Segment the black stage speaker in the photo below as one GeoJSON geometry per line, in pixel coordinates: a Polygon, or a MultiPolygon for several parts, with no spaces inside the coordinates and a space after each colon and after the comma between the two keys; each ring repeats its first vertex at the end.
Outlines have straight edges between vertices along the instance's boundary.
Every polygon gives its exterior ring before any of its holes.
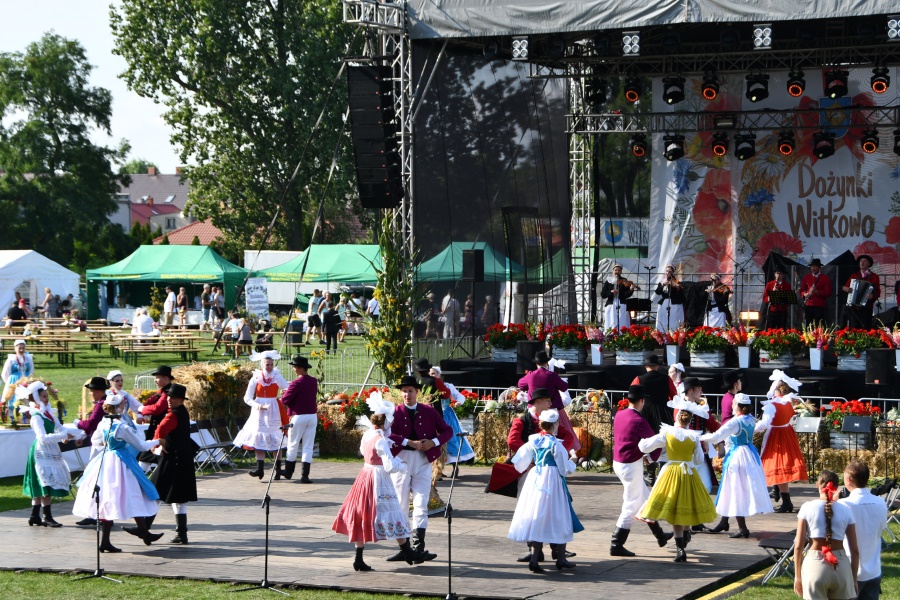
{"type": "Polygon", "coordinates": [[[367,65],[348,67],[347,73],[350,113],[350,132],[353,143],[354,159],[361,205],[365,208],[397,208],[403,196],[402,178],[397,140],[397,129],[393,101],[392,68],[384,66],[367,65]]]}
{"type": "Polygon", "coordinates": [[[463,260],[463,268],[462,281],[471,282],[484,282],[484,250],[463,250],[462,256],[463,260]]]}
{"type": "Polygon", "coordinates": [[[891,360],[894,355],[894,350],[885,348],[883,349],[870,349],[866,350],[866,363],[865,380],[866,384],[875,385],[888,385],[890,382],[890,374],[891,360]]]}

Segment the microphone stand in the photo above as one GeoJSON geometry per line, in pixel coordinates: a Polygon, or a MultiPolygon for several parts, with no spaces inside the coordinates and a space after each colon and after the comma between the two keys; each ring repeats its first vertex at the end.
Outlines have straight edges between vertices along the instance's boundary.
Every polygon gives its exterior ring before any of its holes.
{"type": "MultiPolygon", "coordinates": [[[[261,506],[265,511],[265,540],[264,563],[264,575],[260,584],[256,586],[235,590],[229,590],[233,593],[246,592],[251,590],[264,589],[284,595],[289,596],[286,592],[272,587],[273,585],[268,579],[269,539],[270,511],[270,503],[271,499],[269,493],[275,473],[277,469],[273,466],[261,506]]],[[[275,464],[277,465],[281,457],[282,450],[285,444],[288,429],[292,428],[293,424],[290,423],[281,427],[282,433],[282,438],[275,456],[275,464]]]]}
{"type": "Polygon", "coordinates": [[[651,300],[652,294],[650,290],[652,285],[651,280],[651,271],[657,267],[655,266],[643,266],[647,271],[647,291],[648,297],[647,297],[649,304],[647,312],[647,318],[648,322],[652,322],[652,302],[651,300]]]}
{"type": "Polygon", "coordinates": [[[468,432],[460,432],[455,435],[459,438],[455,467],[452,473],[450,490],[448,496],[444,516],[447,520],[448,528],[448,540],[447,544],[448,554],[448,593],[444,600],[457,600],[457,597],[452,590],[452,506],[451,501],[456,479],[458,472],[458,468],[463,440],[468,436],[468,432]]]}
{"type": "Polygon", "coordinates": [[[740,315],[743,304],[746,266],[753,258],[759,249],[755,248],[751,254],[744,262],[739,264],[739,266],[735,260],[736,269],[740,274],[740,287],[738,305],[738,314],[739,316],[738,321],[740,321],[740,315]]]}
{"type": "Polygon", "coordinates": [[[103,450],[100,457],[97,475],[93,489],[93,497],[97,513],[96,524],[96,561],[97,567],[93,574],[78,578],[76,581],[81,581],[96,578],[100,578],[120,584],[124,582],[105,575],[105,571],[101,568],[100,555],[100,547],[101,529],[102,523],[100,517],[100,489],[99,480],[102,472],[105,455],[109,446],[109,439],[112,425],[112,421],[116,415],[105,415],[105,418],[110,419],[110,430],[107,431],[103,450]]]}

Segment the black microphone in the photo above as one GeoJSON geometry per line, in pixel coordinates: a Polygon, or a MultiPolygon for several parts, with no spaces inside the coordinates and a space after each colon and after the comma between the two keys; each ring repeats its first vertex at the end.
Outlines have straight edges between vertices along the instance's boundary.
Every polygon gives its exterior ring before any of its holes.
{"type": "Polygon", "coordinates": [[[279,429],[284,431],[294,426],[291,422],[280,427],[279,428],[279,429]]]}
{"type": "Polygon", "coordinates": [[[464,431],[462,432],[456,433],[456,436],[459,437],[467,437],[471,435],[471,432],[468,432],[464,431]]]}

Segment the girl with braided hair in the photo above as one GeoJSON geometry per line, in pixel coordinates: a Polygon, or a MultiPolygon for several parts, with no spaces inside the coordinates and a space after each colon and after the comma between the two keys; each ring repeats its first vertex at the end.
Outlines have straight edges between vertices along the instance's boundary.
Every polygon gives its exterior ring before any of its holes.
{"type": "Polygon", "coordinates": [[[805,503],[798,512],[798,526],[794,546],[795,575],[794,592],[806,600],[845,600],[857,597],[858,551],[853,513],[846,505],[833,502],[837,489],[838,478],[835,472],[823,470],[818,477],[817,486],[820,494],[819,499],[805,503]],[[809,537],[810,546],[804,559],[804,548],[809,537]],[[845,547],[849,549],[852,558],[848,556],[845,547]]]}

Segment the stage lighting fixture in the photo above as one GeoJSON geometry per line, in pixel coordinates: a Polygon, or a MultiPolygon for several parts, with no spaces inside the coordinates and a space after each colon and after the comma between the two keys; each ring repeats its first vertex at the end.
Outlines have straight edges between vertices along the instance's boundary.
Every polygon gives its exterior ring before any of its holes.
{"type": "Polygon", "coordinates": [[[640,31],[627,31],[622,33],[623,53],[624,56],[638,56],[640,53],[640,31]]]}
{"type": "Polygon", "coordinates": [[[813,140],[813,154],[819,159],[823,159],[832,156],[835,151],[835,146],[834,142],[835,134],[831,132],[822,131],[814,133],[813,140]]]}
{"type": "Polygon", "coordinates": [[[491,60],[495,59],[499,52],[499,43],[495,40],[487,42],[483,45],[483,55],[486,59],[491,60]]]}
{"type": "Polygon", "coordinates": [[[717,97],[720,87],[717,75],[714,71],[707,71],[703,77],[703,82],[701,92],[704,98],[709,101],[713,100],[717,97]]]}
{"type": "Polygon", "coordinates": [[[517,61],[523,61],[528,60],[529,54],[529,41],[527,37],[512,37],[512,60],[517,61]]]}
{"type": "Polygon", "coordinates": [[[887,68],[882,65],[873,68],[873,74],[870,80],[872,90],[877,94],[882,94],[886,92],[890,85],[890,78],[888,74],[889,72],[888,68],[887,68]]]}
{"type": "Polygon", "coordinates": [[[769,95],[768,86],[769,74],[755,73],[746,75],[747,87],[745,95],[747,99],[754,103],[766,99],[769,95]]]}
{"type": "Polygon", "coordinates": [[[584,87],[584,102],[591,112],[598,112],[601,105],[607,101],[608,89],[607,81],[600,78],[593,77],[585,80],[584,87]]]}
{"type": "Polygon", "coordinates": [[[788,156],[792,154],[795,148],[794,132],[790,130],[784,130],[780,132],[778,144],[778,148],[781,155],[788,156]]]}
{"type": "Polygon", "coordinates": [[[772,47],[772,27],[770,22],[766,24],[757,24],[753,26],[753,46],[754,50],[770,50],[772,47]]]}
{"type": "Polygon", "coordinates": [[[735,138],[735,148],[734,155],[741,161],[745,161],[755,156],[755,145],[756,135],[751,133],[750,134],[736,135],[735,138]]]}
{"type": "Polygon", "coordinates": [[[674,134],[676,135],[664,135],[664,155],[667,160],[671,162],[679,159],[684,156],[684,135],[674,134]]]}
{"type": "Polygon", "coordinates": [[[727,153],[729,144],[729,138],[727,133],[723,132],[718,132],[713,134],[712,152],[717,156],[723,156],[727,153]]]}
{"type": "Polygon", "coordinates": [[[738,50],[740,42],[740,35],[738,31],[735,27],[730,26],[723,29],[720,34],[720,43],[724,52],[732,52],[738,50]]]}
{"type": "Polygon", "coordinates": [[[879,137],[876,129],[872,128],[873,129],[866,129],[863,133],[861,140],[861,147],[864,152],[870,154],[876,152],[879,146],[879,137]]]}
{"type": "Polygon", "coordinates": [[[849,72],[845,70],[836,69],[825,72],[825,95],[832,99],[834,99],[846,96],[848,92],[848,78],[849,72]]]}
{"type": "Polygon", "coordinates": [[[718,115],[713,117],[713,121],[715,129],[734,129],[737,123],[736,115],[718,115]]]}
{"type": "Polygon", "coordinates": [[[894,137],[894,144],[893,149],[894,153],[900,156],[900,129],[896,129],[893,133],[894,137]]]}
{"type": "Polygon", "coordinates": [[[805,89],[805,80],[803,71],[798,68],[791,70],[786,86],[787,91],[791,97],[798,97],[802,95],[805,89]]]}
{"type": "Polygon", "coordinates": [[[550,58],[555,60],[563,58],[566,54],[566,41],[561,38],[554,38],[550,40],[547,51],[550,58]]]}
{"type": "Polygon", "coordinates": [[[627,101],[633,104],[637,102],[640,98],[642,86],[640,80],[635,77],[631,77],[626,81],[624,94],[627,101]]]}
{"type": "Polygon", "coordinates": [[[593,39],[593,47],[595,52],[599,55],[607,55],[611,48],[610,36],[607,34],[596,34],[593,39]]]}
{"type": "Polygon", "coordinates": [[[679,77],[670,78],[668,77],[663,79],[663,97],[666,103],[670,105],[679,103],[685,99],[685,93],[684,89],[685,81],[684,77],[679,76],[679,77]]]}
{"type": "Polygon", "coordinates": [[[645,134],[639,134],[634,135],[631,140],[630,145],[633,155],[640,158],[645,156],[648,148],[645,134]]]}
{"type": "Polygon", "coordinates": [[[887,35],[888,41],[896,42],[900,40],[900,16],[895,15],[888,17],[887,26],[887,35]]]}

